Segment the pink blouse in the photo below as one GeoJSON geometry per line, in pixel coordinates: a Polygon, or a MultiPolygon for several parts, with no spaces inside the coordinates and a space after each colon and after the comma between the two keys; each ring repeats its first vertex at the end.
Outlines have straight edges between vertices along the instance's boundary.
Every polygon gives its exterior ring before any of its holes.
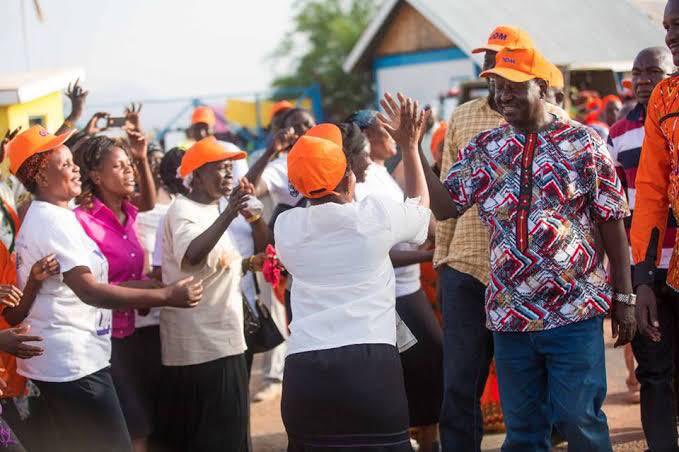
{"type": "MultiPolygon", "coordinates": [[[[137,208],[127,201],[123,201],[123,210],[127,216],[125,224],[121,225],[115,214],[97,198],[93,196],[93,204],[90,210],[79,205],[75,210],[76,216],[88,236],[92,238],[109,262],[109,283],[118,284],[127,281],[144,279],[144,252],[136,231],[137,208]]],[[[133,308],[113,311],[112,338],[124,338],[134,333],[135,327],[135,316],[133,308]]]]}

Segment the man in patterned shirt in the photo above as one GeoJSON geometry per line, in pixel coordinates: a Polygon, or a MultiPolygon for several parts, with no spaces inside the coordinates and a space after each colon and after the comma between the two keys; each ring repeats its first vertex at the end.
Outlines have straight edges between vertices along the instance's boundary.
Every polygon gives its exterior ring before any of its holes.
{"type": "MultiPolygon", "coordinates": [[[[676,220],[679,213],[679,160],[677,155],[679,142],[679,76],[676,72],[657,84],[648,101],[642,150],[636,177],[636,202],[630,235],[634,263],[634,286],[638,296],[637,317],[640,333],[632,344],[639,363],[637,374],[641,384],[642,422],[650,451],[679,451],[676,422],[677,421],[673,380],[677,377],[673,361],[679,337],[679,241],[675,241],[667,270],[665,284],[658,284],[658,267],[662,267],[667,224],[670,204],[676,220]]],[[[679,65],[679,0],[669,0],[665,10],[663,24],[666,31],[665,41],[671,52],[675,66],[679,65]]]]}
{"type": "Polygon", "coordinates": [[[429,188],[431,208],[437,219],[457,218],[474,204],[490,236],[490,276],[486,294],[487,327],[493,331],[495,355],[507,433],[503,451],[548,451],[552,424],[569,442],[570,449],[581,451],[612,451],[608,429],[601,407],[606,393],[605,355],[602,328],[604,315],[613,306],[613,330],[617,346],[630,342],[635,332],[635,324],[628,249],[623,220],[629,213],[625,196],[603,141],[590,129],[571,121],[560,120],[546,111],[545,98],[547,93],[550,65],[535,49],[499,51],[495,68],[481,74],[494,79],[496,104],[509,124],[478,134],[465,149],[443,183],[423,164],[429,188]],[[602,251],[609,256],[613,291],[606,281],[602,251]]]}
{"type": "MultiPolygon", "coordinates": [[[[483,432],[483,422],[480,404],[493,354],[492,334],[486,327],[486,314],[484,308],[484,294],[489,276],[489,238],[485,227],[480,220],[475,206],[459,218],[438,222],[436,227],[434,264],[438,270],[444,320],[444,398],[440,420],[441,441],[443,450],[480,451],[483,432]]],[[[505,120],[496,105],[494,97],[494,80],[488,79],[489,96],[464,103],[454,111],[449,123],[441,164],[441,179],[445,179],[460,150],[477,134],[504,124],[505,120]]],[[[507,48],[516,49],[535,47],[526,32],[516,27],[501,25],[493,30],[485,46],[475,49],[474,53],[485,53],[483,70],[492,69],[495,65],[497,51],[507,48]]],[[[546,105],[548,111],[567,120],[566,113],[557,107],[546,105]]]]}

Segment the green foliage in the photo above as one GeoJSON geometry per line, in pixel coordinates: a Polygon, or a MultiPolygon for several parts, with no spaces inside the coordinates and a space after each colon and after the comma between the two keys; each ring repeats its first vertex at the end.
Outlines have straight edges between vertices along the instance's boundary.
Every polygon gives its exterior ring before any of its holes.
{"type": "Polygon", "coordinates": [[[308,50],[296,59],[294,72],[277,78],[273,82],[273,88],[300,87],[320,83],[324,113],[329,120],[339,120],[354,110],[364,107],[372,102],[374,95],[370,71],[358,69],[349,75],[342,68],[345,59],[374,15],[378,6],[376,0],[298,0],[295,5],[294,22],[294,29],[289,32],[277,48],[274,59],[288,58],[295,55],[295,45],[299,42],[298,37],[306,38],[308,50]]]}

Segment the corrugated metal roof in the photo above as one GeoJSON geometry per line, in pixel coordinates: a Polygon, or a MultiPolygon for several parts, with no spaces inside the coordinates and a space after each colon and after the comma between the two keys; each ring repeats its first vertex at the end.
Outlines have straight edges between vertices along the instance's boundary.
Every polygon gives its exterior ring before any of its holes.
{"type": "MultiPolygon", "coordinates": [[[[519,26],[529,33],[540,50],[554,63],[562,65],[570,64],[583,65],[607,62],[632,61],[641,48],[664,44],[664,34],[661,24],[653,22],[647,12],[627,0],[401,0],[409,3],[446,35],[467,54],[486,41],[493,28],[502,24],[519,26]]],[[[359,40],[345,62],[344,69],[349,71],[362,61],[391,12],[401,2],[393,0],[388,0],[359,40]]]]}

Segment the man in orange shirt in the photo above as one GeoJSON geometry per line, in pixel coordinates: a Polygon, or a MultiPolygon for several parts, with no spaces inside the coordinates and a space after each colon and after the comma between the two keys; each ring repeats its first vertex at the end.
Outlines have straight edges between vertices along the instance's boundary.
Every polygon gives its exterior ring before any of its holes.
{"type": "MultiPolygon", "coordinates": [[[[655,285],[656,267],[660,259],[670,204],[677,218],[679,203],[679,161],[677,151],[679,140],[679,75],[675,74],[657,84],[649,100],[645,126],[645,136],[636,178],[636,203],[630,235],[635,266],[634,277],[634,286],[638,296],[637,317],[640,334],[634,339],[633,347],[639,364],[637,375],[641,385],[641,406],[642,422],[650,451],[677,451],[676,404],[673,386],[674,372],[673,357],[678,336],[679,314],[679,261],[679,241],[675,243],[668,269],[666,284],[655,285]]],[[[675,66],[679,64],[679,0],[669,0],[666,6],[663,23],[666,33],[666,43],[672,53],[675,66]]]]}

